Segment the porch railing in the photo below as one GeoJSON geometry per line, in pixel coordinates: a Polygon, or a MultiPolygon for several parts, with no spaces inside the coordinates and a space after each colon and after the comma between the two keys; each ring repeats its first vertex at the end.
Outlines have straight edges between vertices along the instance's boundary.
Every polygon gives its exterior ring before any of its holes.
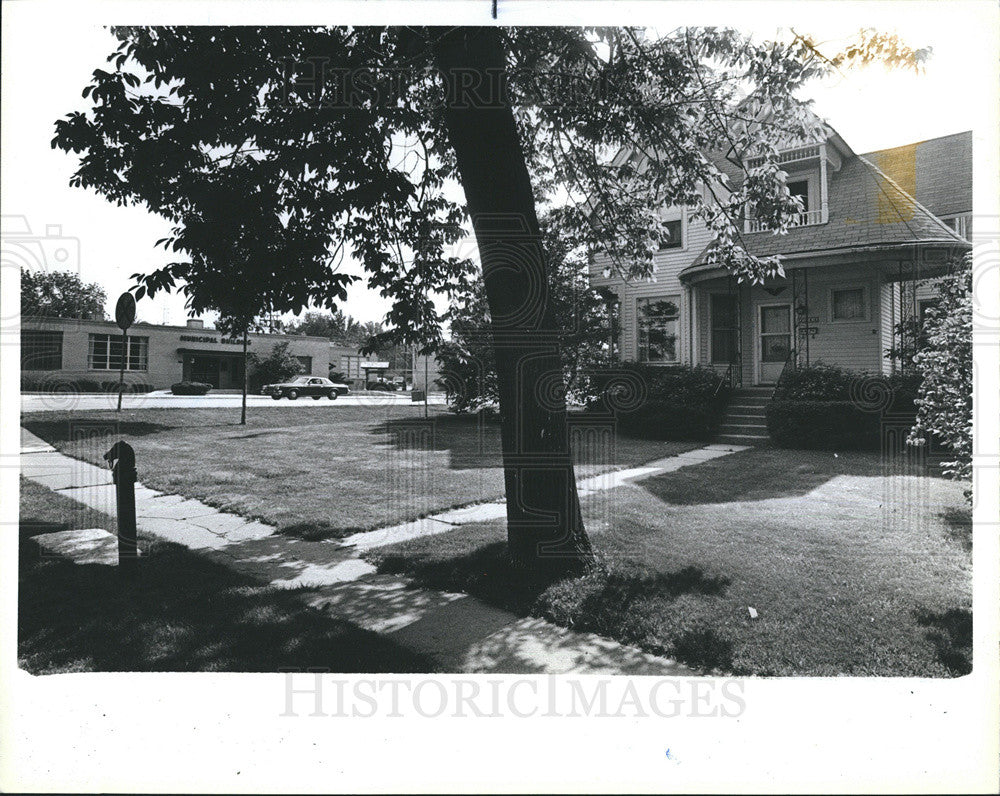
{"type": "Polygon", "coordinates": [[[780,386],[781,386],[785,378],[786,374],[790,370],[794,371],[796,368],[796,352],[795,348],[791,348],[785,360],[781,371],[775,385],[776,390],[780,386]]]}
{"type": "MultiPolygon", "coordinates": [[[[818,209],[797,214],[792,216],[789,222],[789,228],[818,225],[823,223],[823,214],[822,209],[818,209]]],[[[767,229],[763,221],[752,219],[748,219],[746,223],[746,232],[750,233],[759,232],[767,229]]]]}
{"type": "Polygon", "coordinates": [[[720,377],[714,393],[716,397],[724,385],[728,385],[731,390],[741,385],[742,381],[742,366],[741,359],[738,355],[736,360],[730,362],[725,371],[720,377]]]}

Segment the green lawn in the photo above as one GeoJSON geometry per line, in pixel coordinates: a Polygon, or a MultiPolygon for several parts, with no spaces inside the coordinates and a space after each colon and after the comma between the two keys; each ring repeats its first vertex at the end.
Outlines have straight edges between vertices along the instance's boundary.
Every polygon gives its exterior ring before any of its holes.
{"type": "Polygon", "coordinates": [[[27,480],[22,480],[20,506],[18,659],[20,667],[34,674],[82,671],[267,671],[315,669],[348,672],[430,672],[431,663],[376,635],[302,605],[296,591],[263,587],[175,544],[140,537],[140,579],[134,589],[121,586],[115,568],[96,564],[79,565],[58,557],[43,557],[30,536],[72,528],[114,527],[111,518],[27,480]]]}
{"type": "Polygon", "coordinates": [[[605,492],[587,500],[587,526],[600,560],[591,573],[546,586],[523,579],[506,564],[504,523],[486,523],[373,551],[368,556],[383,572],[406,573],[424,585],[468,592],[515,611],[543,616],[563,625],[612,637],[708,670],[739,675],[815,675],[954,676],[971,671],[971,523],[960,485],[899,463],[884,464],[877,454],[808,452],[758,448],[605,492]],[[751,621],[747,608],[754,607],[760,618],[751,621]]]}
{"type": "MultiPolygon", "coordinates": [[[[279,407],[251,408],[248,426],[238,426],[238,409],[181,410],[173,409],[102,412],[43,413],[22,417],[22,425],[67,454],[104,466],[102,455],[120,437],[135,446],[140,481],[151,488],[199,499],[214,507],[273,524],[287,533],[311,539],[331,538],[399,523],[449,508],[503,497],[503,484],[498,425],[435,410],[426,421],[420,406],[342,406],[319,409],[279,407]]],[[[578,426],[574,437],[578,476],[647,462],[692,449],[700,444],[629,439],[578,426]]]]}

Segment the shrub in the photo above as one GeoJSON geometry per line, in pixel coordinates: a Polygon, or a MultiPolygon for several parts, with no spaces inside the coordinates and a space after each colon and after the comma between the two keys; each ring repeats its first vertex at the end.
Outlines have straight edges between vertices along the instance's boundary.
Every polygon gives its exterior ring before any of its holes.
{"type": "Polygon", "coordinates": [[[620,429],[626,433],[653,439],[709,439],[715,434],[728,401],[729,391],[717,373],[709,368],[684,366],[657,367],[641,363],[623,363],[617,367],[592,373],[587,380],[587,408],[592,411],[613,411],[618,419],[620,429]]]}
{"type": "MultiPolygon", "coordinates": [[[[118,380],[98,382],[90,379],[81,378],[65,377],[56,374],[50,374],[28,373],[22,372],[20,378],[21,392],[35,392],[118,393],[118,380]]],[[[125,380],[124,391],[128,393],[142,393],[149,392],[154,389],[152,385],[141,382],[133,382],[125,380]]]]}
{"type": "Polygon", "coordinates": [[[768,432],[773,442],[781,447],[796,448],[841,450],[874,448],[880,443],[881,413],[864,410],[852,401],[831,401],[785,400],[773,400],[766,408],[766,419],[768,432]]]}
{"type": "Polygon", "coordinates": [[[774,399],[800,400],[805,401],[851,401],[851,385],[858,378],[859,374],[837,367],[818,362],[810,366],[785,370],[774,392],[774,399]]]}
{"type": "MultiPolygon", "coordinates": [[[[972,474],[973,382],[972,337],[972,258],[968,254],[956,267],[953,273],[941,280],[938,289],[940,299],[937,306],[928,311],[925,327],[926,345],[914,358],[915,365],[924,377],[917,402],[919,410],[911,439],[912,444],[924,444],[934,436],[954,454],[954,458],[943,463],[944,474],[956,479],[970,479],[972,474]]],[[[966,497],[971,500],[971,491],[967,490],[966,497]]]]}
{"type": "MultiPolygon", "coordinates": [[[[126,380],[122,391],[127,394],[138,394],[151,392],[154,388],[151,384],[140,382],[134,382],[126,380]]],[[[119,385],[118,381],[105,381],[100,383],[100,388],[102,392],[112,393],[117,394],[119,385]]]]}
{"type": "Polygon", "coordinates": [[[205,383],[183,381],[171,385],[171,392],[175,395],[205,395],[212,389],[212,385],[205,383]]]}
{"type": "Polygon", "coordinates": [[[298,359],[289,352],[289,342],[283,342],[276,345],[265,355],[253,353],[248,354],[248,375],[249,389],[253,392],[258,392],[263,385],[284,382],[301,372],[302,366],[298,359]]]}

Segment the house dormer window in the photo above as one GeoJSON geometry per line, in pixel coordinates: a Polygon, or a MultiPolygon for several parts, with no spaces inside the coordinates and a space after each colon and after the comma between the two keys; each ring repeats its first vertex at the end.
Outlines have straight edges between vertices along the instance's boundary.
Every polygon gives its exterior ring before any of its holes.
{"type": "Polygon", "coordinates": [[[806,213],[810,211],[809,194],[809,180],[797,180],[789,182],[787,186],[792,197],[798,197],[802,204],[803,212],[806,213]]]}
{"type": "MultiPolygon", "coordinates": [[[[826,144],[818,144],[786,151],[779,154],[777,161],[790,173],[786,184],[790,194],[799,198],[802,204],[803,210],[789,219],[789,228],[825,224],[828,220],[828,161],[831,156],[826,144]]],[[[745,232],[759,232],[767,230],[763,223],[751,217],[745,221],[745,232]]],[[[839,168],[839,159],[834,161],[834,168],[839,168]]]]}

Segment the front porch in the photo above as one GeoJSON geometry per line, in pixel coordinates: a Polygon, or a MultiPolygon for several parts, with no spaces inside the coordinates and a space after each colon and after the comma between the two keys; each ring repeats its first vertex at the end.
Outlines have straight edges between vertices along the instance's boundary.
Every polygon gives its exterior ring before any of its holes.
{"type": "Polygon", "coordinates": [[[946,261],[904,261],[881,258],[865,262],[808,262],[786,268],[786,275],[759,285],[742,284],[715,268],[682,275],[690,314],[690,363],[710,367],[725,377],[731,388],[775,386],[786,367],[806,367],[820,362],[859,372],[891,373],[919,345],[914,332],[900,336],[897,326],[903,319],[919,319],[934,295],[932,279],[947,272],[946,261]]]}

